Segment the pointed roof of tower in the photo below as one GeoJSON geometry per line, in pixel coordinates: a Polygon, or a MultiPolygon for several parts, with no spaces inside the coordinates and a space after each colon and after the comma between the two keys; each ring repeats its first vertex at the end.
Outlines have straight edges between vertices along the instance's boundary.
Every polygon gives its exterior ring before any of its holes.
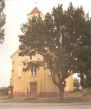
{"type": "Polygon", "coordinates": [[[41,11],[36,7],[28,14],[26,15],[29,15],[37,13],[41,13],[41,11]]]}

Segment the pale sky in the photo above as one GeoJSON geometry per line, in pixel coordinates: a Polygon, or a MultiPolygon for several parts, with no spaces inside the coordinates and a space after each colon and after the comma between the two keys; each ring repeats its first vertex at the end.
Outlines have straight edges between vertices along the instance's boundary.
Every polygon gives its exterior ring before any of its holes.
{"type": "Polygon", "coordinates": [[[0,87],[7,86],[11,85],[10,84],[10,80],[12,67],[11,62],[11,55],[18,49],[19,43],[18,38],[18,34],[20,34],[20,28],[21,24],[22,24],[27,20],[27,16],[26,16],[37,4],[37,6],[42,13],[45,14],[46,12],[50,12],[52,10],[53,6],[57,6],[57,4],[63,4],[63,6],[66,10],[67,6],[68,8],[69,2],[72,2],[74,6],[77,6],[75,7],[82,5],[86,13],[89,12],[90,17],[91,15],[91,0],[9,0],[5,0],[6,4],[5,11],[6,16],[5,33],[5,39],[4,43],[0,45],[0,87]],[[36,1],[39,3],[35,4],[36,1]]]}

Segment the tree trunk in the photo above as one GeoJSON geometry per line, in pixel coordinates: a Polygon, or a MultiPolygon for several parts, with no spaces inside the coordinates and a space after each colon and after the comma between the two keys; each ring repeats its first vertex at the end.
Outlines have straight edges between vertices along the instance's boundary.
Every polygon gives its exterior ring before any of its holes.
{"type": "Polygon", "coordinates": [[[60,99],[63,100],[64,98],[64,92],[60,92],[60,99]]]}
{"type": "Polygon", "coordinates": [[[62,86],[59,86],[59,92],[60,90],[59,95],[60,99],[63,100],[64,98],[64,85],[60,85],[62,86]]]}

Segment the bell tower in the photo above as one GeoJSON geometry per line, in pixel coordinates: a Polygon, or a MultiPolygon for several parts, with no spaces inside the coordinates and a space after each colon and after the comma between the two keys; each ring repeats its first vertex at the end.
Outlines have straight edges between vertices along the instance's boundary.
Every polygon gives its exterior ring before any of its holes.
{"type": "Polygon", "coordinates": [[[43,14],[42,13],[38,8],[37,6],[38,2],[36,0],[35,5],[35,6],[32,11],[27,14],[27,18],[30,19],[34,16],[38,16],[37,17],[40,15],[43,19],[43,14]]]}

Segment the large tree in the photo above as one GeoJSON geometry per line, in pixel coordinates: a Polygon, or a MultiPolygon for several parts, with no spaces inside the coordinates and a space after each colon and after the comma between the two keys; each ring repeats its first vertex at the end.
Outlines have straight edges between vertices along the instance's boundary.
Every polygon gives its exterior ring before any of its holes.
{"type": "Polygon", "coordinates": [[[78,57],[78,61],[77,66],[79,70],[77,71],[80,73],[81,83],[82,87],[85,88],[91,88],[91,18],[88,17],[90,16],[88,16],[85,22],[85,27],[83,32],[84,36],[84,37],[81,38],[81,42],[82,42],[80,47],[80,51],[78,57]]]}
{"type": "Polygon", "coordinates": [[[4,28],[3,27],[5,23],[5,15],[3,11],[5,6],[5,4],[4,0],[0,0],[0,43],[2,43],[4,39],[4,28]]]}
{"type": "MultiPolygon", "coordinates": [[[[82,8],[83,7],[74,8],[72,4],[71,2],[67,10],[63,10],[62,5],[58,5],[58,6],[53,8],[52,12],[46,14],[44,19],[41,18],[41,16],[37,17],[33,17],[29,22],[23,25],[21,29],[23,33],[23,34],[19,36],[19,39],[21,43],[19,47],[20,51],[20,55],[24,56],[25,55],[31,56],[36,54],[37,53],[42,55],[44,59],[43,63],[40,64],[44,65],[47,64],[47,68],[50,69],[51,74],[53,82],[58,86],[60,93],[61,97],[63,97],[64,93],[64,89],[66,85],[66,78],[67,78],[71,75],[73,70],[78,71],[79,69],[74,66],[77,66],[78,64],[78,58],[81,46],[82,46],[82,42],[81,39],[83,39],[85,32],[83,32],[85,28],[85,23],[87,19],[87,17],[84,12],[82,8]],[[44,62],[45,64],[43,64],[44,62]]],[[[31,62],[28,63],[28,69],[31,65],[31,62]]]]}

